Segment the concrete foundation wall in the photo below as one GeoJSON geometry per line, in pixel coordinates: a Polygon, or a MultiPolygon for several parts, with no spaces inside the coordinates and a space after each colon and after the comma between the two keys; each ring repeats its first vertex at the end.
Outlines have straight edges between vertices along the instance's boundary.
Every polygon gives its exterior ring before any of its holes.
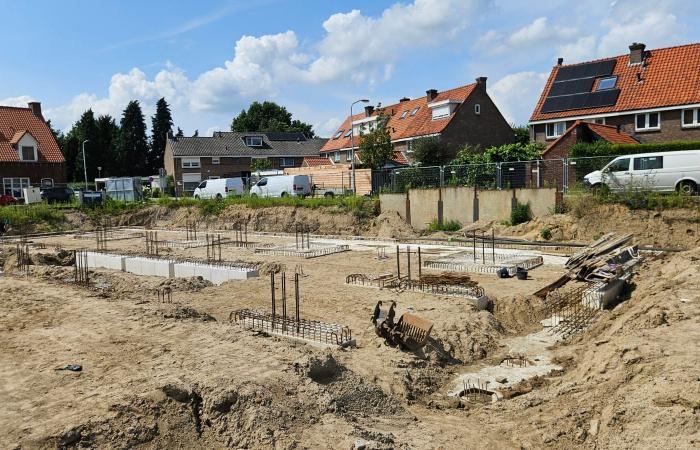
{"type": "Polygon", "coordinates": [[[406,194],[379,194],[380,203],[382,212],[392,211],[396,211],[402,219],[406,220],[406,194]]]}
{"type": "Polygon", "coordinates": [[[447,187],[443,189],[443,221],[458,220],[463,226],[473,222],[474,189],[461,187],[447,187]]]}
{"type": "Polygon", "coordinates": [[[440,197],[440,189],[412,189],[409,191],[410,209],[410,224],[415,229],[422,229],[426,228],[426,224],[438,216],[438,201],[440,197]]]}
{"type": "Polygon", "coordinates": [[[177,263],[173,261],[142,257],[131,257],[91,252],[87,252],[88,267],[97,267],[123,271],[146,276],[156,276],[168,278],[199,276],[217,285],[229,280],[242,280],[259,276],[259,270],[248,270],[217,266],[188,263],[177,263]]]}
{"type": "Polygon", "coordinates": [[[556,201],[556,195],[557,189],[553,187],[551,188],[527,189],[516,189],[516,197],[519,202],[524,203],[531,202],[531,210],[534,217],[544,216],[550,214],[550,210],[554,210],[556,201]]]}

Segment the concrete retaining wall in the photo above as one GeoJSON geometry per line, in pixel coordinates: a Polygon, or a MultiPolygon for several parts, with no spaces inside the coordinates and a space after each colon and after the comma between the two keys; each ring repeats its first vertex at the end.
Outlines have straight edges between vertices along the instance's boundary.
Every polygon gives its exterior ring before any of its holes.
{"type": "Polygon", "coordinates": [[[509,220],[514,198],[521,203],[530,202],[533,216],[545,216],[555,209],[557,198],[557,188],[545,188],[498,190],[477,190],[478,208],[477,216],[474,212],[474,188],[466,186],[458,187],[445,187],[438,189],[412,189],[406,194],[379,194],[381,211],[397,211],[401,218],[407,221],[416,229],[424,229],[427,223],[439,216],[439,202],[442,198],[442,221],[457,220],[463,225],[479,220],[500,221],[509,220]],[[410,199],[410,207],[407,218],[406,206],[406,198],[410,199]]]}
{"type": "Polygon", "coordinates": [[[379,194],[381,212],[393,211],[397,212],[402,219],[406,220],[406,194],[379,194]]]}
{"type": "Polygon", "coordinates": [[[142,257],[130,257],[119,255],[91,252],[87,252],[88,267],[98,267],[123,271],[140,275],[170,278],[199,276],[217,285],[229,280],[242,280],[259,276],[259,271],[255,269],[240,269],[223,266],[189,263],[181,263],[162,259],[142,257]]]}

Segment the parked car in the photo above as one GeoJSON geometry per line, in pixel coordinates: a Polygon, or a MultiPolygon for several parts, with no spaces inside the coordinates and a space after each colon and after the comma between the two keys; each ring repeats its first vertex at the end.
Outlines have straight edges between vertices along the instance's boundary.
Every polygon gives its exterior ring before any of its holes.
{"type": "Polygon", "coordinates": [[[20,203],[19,200],[12,196],[8,195],[0,194],[0,206],[13,205],[17,205],[20,203]]]}
{"type": "Polygon", "coordinates": [[[241,196],[245,190],[242,178],[221,178],[219,179],[211,179],[202,181],[194,191],[193,196],[198,199],[203,198],[223,198],[231,196],[241,196]]]}
{"type": "Polygon", "coordinates": [[[48,203],[63,202],[70,202],[74,196],[74,192],[72,189],[65,187],[52,187],[48,188],[43,188],[40,192],[41,199],[47,201],[48,203]]]}
{"type": "Polygon", "coordinates": [[[282,175],[263,178],[250,188],[250,193],[251,197],[273,197],[298,196],[305,197],[312,194],[308,175],[282,175]]]}
{"type": "Polygon", "coordinates": [[[605,184],[613,191],[620,191],[626,189],[642,189],[655,191],[668,192],[676,191],[689,195],[696,193],[700,182],[700,150],[688,150],[627,155],[617,157],[601,170],[590,173],[584,177],[583,183],[585,187],[596,188],[605,184]]]}

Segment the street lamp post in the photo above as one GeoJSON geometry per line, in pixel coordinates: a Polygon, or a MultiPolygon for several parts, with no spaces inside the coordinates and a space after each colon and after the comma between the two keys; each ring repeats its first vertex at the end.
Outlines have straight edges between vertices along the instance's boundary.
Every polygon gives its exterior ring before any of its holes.
{"type": "Polygon", "coordinates": [[[90,141],[88,140],[84,140],[82,144],[83,156],[84,169],[85,185],[85,189],[87,189],[88,180],[87,177],[86,158],[85,153],[85,143],[90,141]]]}
{"type": "Polygon", "coordinates": [[[366,99],[362,99],[357,101],[356,101],[351,104],[351,124],[350,122],[351,130],[351,159],[352,157],[351,164],[352,168],[353,188],[353,196],[356,197],[356,190],[355,169],[355,163],[354,142],[354,138],[353,115],[353,105],[361,102],[366,103],[370,101],[366,99]]]}
{"type": "Polygon", "coordinates": [[[103,167],[98,167],[98,178],[101,178],[101,168],[103,167]]]}

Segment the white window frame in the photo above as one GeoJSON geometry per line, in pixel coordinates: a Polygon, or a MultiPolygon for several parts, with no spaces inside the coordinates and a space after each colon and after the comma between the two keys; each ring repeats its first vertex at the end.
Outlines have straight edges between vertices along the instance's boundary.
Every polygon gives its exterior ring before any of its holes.
{"type": "Polygon", "coordinates": [[[661,123],[660,120],[660,112],[653,112],[655,113],[636,114],[634,120],[635,127],[635,131],[643,131],[660,130],[661,123]],[[655,114],[657,117],[657,126],[653,127],[649,126],[650,116],[655,114]],[[645,116],[645,127],[642,128],[638,127],[638,116],[645,116]]]}
{"type": "Polygon", "coordinates": [[[184,168],[201,168],[200,158],[181,158],[181,167],[184,168]]]}
{"type": "Polygon", "coordinates": [[[261,147],[263,144],[263,138],[259,136],[248,136],[245,138],[246,146],[253,147],[261,147]]]}
{"type": "Polygon", "coordinates": [[[37,149],[36,146],[26,145],[20,145],[18,151],[20,161],[25,162],[34,162],[38,161],[37,149]],[[33,159],[25,159],[24,156],[24,150],[26,149],[31,150],[33,155],[33,159]]]}
{"type": "Polygon", "coordinates": [[[212,157],[212,164],[220,164],[220,157],[212,157]]]}
{"type": "Polygon", "coordinates": [[[346,161],[352,161],[352,150],[347,150],[346,153],[346,161]]]}
{"type": "Polygon", "coordinates": [[[559,122],[552,122],[545,124],[545,135],[546,139],[555,139],[561,136],[566,130],[566,122],[561,121],[559,122]],[[550,134],[549,126],[552,125],[552,134],[550,134]]]}
{"type": "Polygon", "coordinates": [[[476,103],[475,106],[474,111],[475,115],[480,115],[481,113],[481,109],[480,104],[476,103]]]}
{"type": "Polygon", "coordinates": [[[685,109],[681,110],[681,128],[693,128],[700,127],[700,108],[694,108],[690,109],[685,109]],[[685,123],[685,115],[686,111],[692,111],[692,123],[688,124],[685,123]]]}
{"type": "Polygon", "coordinates": [[[3,178],[3,182],[2,186],[4,194],[12,196],[18,199],[24,199],[23,188],[27,188],[30,187],[30,179],[27,177],[9,177],[7,178],[3,178]],[[13,189],[18,189],[18,191],[13,191],[13,189]],[[13,195],[18,193],[20,195],[13,195]]]}
{"type": "Polygon", "coordinates": [[[334,162],[338,163],[339,161],[340,163],[340,153],[341,152],[338,151],[334,152],[334,162]]]}
{"type": "Polygon", "coordinates": [[[294,158],[292,157],[280,157],[279,160],[280,167],[294,167],[294,158]],[[293,164],[289,165],[285,163],[288,162],[284,160],[291,160],[293,164]]]}
{"type": "Polygon", "coordinates": [[[208,179],[210,180],[219,179],[222,177],[218,176],[209,176],[208,179]]]}

